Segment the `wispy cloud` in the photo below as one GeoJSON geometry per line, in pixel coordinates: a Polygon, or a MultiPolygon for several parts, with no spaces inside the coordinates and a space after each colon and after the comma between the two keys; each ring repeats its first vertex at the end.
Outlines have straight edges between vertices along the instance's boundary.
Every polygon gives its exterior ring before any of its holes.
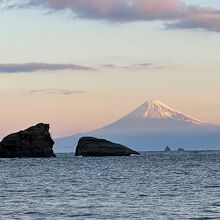
{"type": "Polygon", "coordinates": [[[69,70],[88,71],[94,71],[95,69],[91,67],[87,66],[78,65],[72,64],[60,64],[42,63],[27,63],[19,64],[12,63],[8,64],[0,64],[0,73],[29,73],[39,71],[50,71],[69,70]]]}
{"type": "Polygon", "coordinates": [[[157,20],[164,21],[167,28],[200,28],[212,31],[220,31],[220,10],[212,7],[205,7],[197,5],[188,5],[182,0],[24,0],[18,3],[10,4],[10,7],[30,7],[34,8],[39,6],[51,10],[51,11],[68,10],[73,13],[74,16],[81,18],[100,20],[104,20],[114,22],[150,21],[157,20]]]}
{"type": "Polygon", "coordinates": [[[110,69],[115,68],[121,68],[117,65],[113,64],[105,64],[100,67],[108,68],[112,68],[110,69]]]}
{"type": "Polygon", "coordinates": [[[157,65],[152,63],[137,63],[139,64],[135,64],[121,67],[124,69],[134,69],[143,70],[156,69],[160,69],[165,68],[165,67],[161,65],[157,65]]]}
{"type": "Polygon", "coordinates": [[[137,63],[139,64],[134,64],[121,66],[114,64],[106,64],[101,67],[103,67],[109,69],[114,69],[135,70],[145,70],[156,69],[160,69],[165,68],[165,67],[161,65],[157,65],[152,63],[137,63]]]}
{"type": "Polygon", "coordinates": [[[94,67],[80,65],[70,64],[61,64],[41,63],[29,63],[17,64],[13,63],[7,64],[0,64],[0,74],[7,74],[26,73],[30,73],[42,71],[56,72],[57,71],[72,70],[77,71],[75,70],[82,71],[98,71],[100,67],[101,68],[110,69],[116,69],[127,70],[131,69],[135,70],[152,69],[159,69],[164,68],[163,66],[148,62],[144,63],[142,63],[126,65],[109,64],[105,64],[97,67],[98,68],[94,67]]]}
{"type": "Polygon", "coordinates": [[[83,91],[76,90],[62,89],[37,89],[35,90],[22,90],[22,94],[27,95],[45,94],[54,95],[63,95],[68,96],[66,95],[80,94],[84,94],[87,92],[83,91]]]}

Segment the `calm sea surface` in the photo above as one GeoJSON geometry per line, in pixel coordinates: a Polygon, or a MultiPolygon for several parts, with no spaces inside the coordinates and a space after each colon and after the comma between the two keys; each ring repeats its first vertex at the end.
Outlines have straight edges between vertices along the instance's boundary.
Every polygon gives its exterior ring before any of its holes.
{"type": "Polygon", "coordinates": [[[72,219],[175,219],[220,219],[220,152],[186,152],[184,153],[145,153],[140,156],[126,157],[87,158],[79,157],[75,157],[71,154],[59,154],[57,158],[43,159],[0,159],[0,220],[27,219],[49,219],[53,220],[72,219]]]}

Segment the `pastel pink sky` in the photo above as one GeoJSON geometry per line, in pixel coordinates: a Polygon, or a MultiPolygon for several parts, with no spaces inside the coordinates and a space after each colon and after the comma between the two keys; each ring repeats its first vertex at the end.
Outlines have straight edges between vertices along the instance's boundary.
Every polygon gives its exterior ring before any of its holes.
{"type": "Polygon", "coordinates": [[[157,99],[185,114],[206,122],[220,124],[220,77],[219,73],[220,67],[220,5],[219,1],[195,0],[110,0],[106,1],[72,0],[55,1],[45,0],[37,1],[33,0],[27,1],[21,0],[7,8],[0,3],[0,24],[1,28],[0,55],[0,95],[1,99],[0,118],[0,138],[8,134],[40,122],[50,123],[53,136],[57,137],[70,135],[79,132],[91,130],[115,121],[143,103],[148,99],[157,99]],[[30,4],[24,8],[19,8],[23,2],[30,4]]]}

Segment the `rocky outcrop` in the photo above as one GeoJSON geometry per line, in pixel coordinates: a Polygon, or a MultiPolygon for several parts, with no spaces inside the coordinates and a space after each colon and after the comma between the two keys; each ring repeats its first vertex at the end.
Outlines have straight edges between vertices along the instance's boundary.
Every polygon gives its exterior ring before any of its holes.
{"type": "Polygon", "coordinates": [[[0,144],[0,157],[4,158],[25,157],[55,157],[55,155],[53,151],[53,147],[54,141],[53,141],[49,132],[49,124],[45,124],[41,123],[26,129],[26,130],[11,134],[5,137],[0,144]]]}
{"type": "Polygon", "coordinates": [[[113,143],[104,139],[99,139],[92,137],[81,137],[79,141],[76,150],[75,155],[78,156],[129,156],[132,154],[140,154],[137,152],[132,150],[125,146],[119,144],[113,143]]]}
{"type": "Polygon", "coordinates": [[[182,148],[178,148],[177,151],[178,152],[184,152],[186,151],[182,148]]]}
{"type": "Polygon", "coordinates": [[[165,152],[171,152],[171,149],[167,146],[164,151],[165,152]]]}

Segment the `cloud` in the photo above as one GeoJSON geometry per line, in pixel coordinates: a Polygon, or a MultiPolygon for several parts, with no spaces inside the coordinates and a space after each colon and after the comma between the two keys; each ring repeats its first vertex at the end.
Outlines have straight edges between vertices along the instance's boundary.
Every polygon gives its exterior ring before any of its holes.
{"type": "Polygon", "coordinates": [[[149,69],[154,69],[165,68],[163,67],[155,64],[148,62],[150,63],[143,63],[133,64],[125,66],[113,64],[105,64],[96,68],[96,67],[85,66],[81,65],[71,64],[61,64],[41,63],[27,63],[17,64],[13,63],[7,64],[0,64],[0,74],[7,74],[28,73],[32,73],[42,71],[57,71],[72,70],[77,71],[75,70],[82,71],[98,71],[99,68],[112,69],[128,69],[136,70],[149,69]]]}
{"type": "Polygon", "coordinates": [[[0,64],[0,73],[29,73],[39,71],[50,71],[69,70],[88,71],[93,71],[96,69],[86,66],[71,64],[60,64],[42,63],[29,63],[17,64],[11,63],[9,64],[0,64]]]}
{"type": "Polygon", "coordinates": [[[111,68],[111,69],[115,68],[119,68],[117,65],[113,64],[106,64],[101,67],[107,68],[111,68]]]}
{"type": "Polygon", "coordinates": [[[204,29],[211,31],[220,32],[220,11],[215,11],[214,9],[210,8],[211,9],[207,9],[207,11],[202,13],[196,13],[177,22],[172,23],[165,25],[169,28],[174,28],[189,29],[193,29],[197,28],[204,29]]]}
{"type": "Polygon", "coordinates": [[[112,22],[121,22],[144,21],[150,21],[159,20],[165,22],[166,27],[171,28],[184,28],[182,29],[200,28],[212,31],[220,31],[220,10],[212,7],[204,7],[197,5],[188,5],[182,0],[23,0],[23,5],[21,2],[12,4],[16,7],[40,7],[48,9],[52,11],[69,10],[75,17],[97,20],[104,20],[112,22]]]}
{"type": "Polygon", "coordinates": [[[146,69],[160,69],[165,67],[161,66],[151,63],[137,63],[139,64],[135,64],[128,66],[123,67],[123,68],[128,69],[141,69],[139,70],[146,69]]]}
{"type": "Polygon", "coordinates": [[[121,66],[113,64],[106,64],[102,66],[102,67],[110,69],[117,69],[132,70],[142,70],[157,69],[161,69],[165,67],[163,66],[154,64],[149,62],[150,63],[142,63],[134,64],[123,66],[121,66]]]}
{"type": "Polygon", "coordinates": [[[29,95],[42,94],[57,95],[57,94],[59,95],[63,95],[68,96],[66,95],[80,94],[84,94],[87,92],[83,91],[74,90],[62,89],[38,89],[34,90],[22,90],[22,93],[25,95],[29,95]]]}

